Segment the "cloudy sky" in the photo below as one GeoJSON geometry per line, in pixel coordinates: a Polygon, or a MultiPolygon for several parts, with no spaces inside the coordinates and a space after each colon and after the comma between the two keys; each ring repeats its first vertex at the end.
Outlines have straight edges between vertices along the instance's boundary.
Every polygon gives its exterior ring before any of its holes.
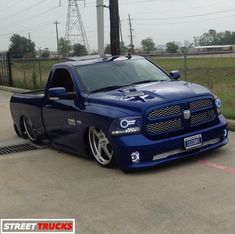
{"type": "MultiPolygon", "coordinates": [[[[198,36],[212,28],[218,31],[223,31],[228,30],[235,31],[235,0],[141,0],[119,0],[120,8],[120,17],[122,24],[123,38],[126,44],[130,43],[128,27],[128,14],[131,14],[134,31],[134,45],[139,48],[141,40],[147,37],[152,37],[156,44],[164,44],[170,41],[179,41],[183,43],[185,40],[192,41],[194,36],[198,36]]],[[[65,31],[68,0],[61,0],[61,6],[59,6],[60,0],[0,0],[0,51],[8,49],[10,36],[15,33],[28,37],[30,31],[31,38],[36,44],[36,48],[48,48],[51,50],[56,50],[56,37],[54,21],[56,20],[60,22],[59,29],[59,34],[61,38],[65,35],[65,31]]],[[[79,5],[88,39],[89,43],[91,49],[97,49],[96,7],[96,0],[86,0],[86,8],[81,1],[79,5]]],[[[105,8],[105,42],[109,44],[109,11],[105,8]]],[[[107,6],[109,1],[105,0],[107,6]]]]}

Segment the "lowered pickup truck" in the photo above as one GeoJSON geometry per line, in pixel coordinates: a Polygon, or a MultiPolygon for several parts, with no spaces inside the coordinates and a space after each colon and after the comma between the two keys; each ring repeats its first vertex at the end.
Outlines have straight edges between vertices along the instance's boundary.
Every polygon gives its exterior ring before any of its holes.
{"type": "Polygon", "coordinates": [[[181,74],[177,71],[173,71],[169,75],[151,61],[139,56],[116,56],[114,57],[82,59],[78,61],[71,61],[54,65],[50,73],[47,86],[44,90],[13,95],[10,104],[15,130],[19,136],[27,138],[36,143],[48,137],[52,146],[58,149],[82,155],[89,155],[94,157],[99,164],[105,167],[112,167],[117,165],[124,170],[151,167],[177,160],[191,157],[197,154],[223,146],[228,142],[227,122],[221,113],[221,101],[207,89],[199,85],[179,80],[181,74]]]}

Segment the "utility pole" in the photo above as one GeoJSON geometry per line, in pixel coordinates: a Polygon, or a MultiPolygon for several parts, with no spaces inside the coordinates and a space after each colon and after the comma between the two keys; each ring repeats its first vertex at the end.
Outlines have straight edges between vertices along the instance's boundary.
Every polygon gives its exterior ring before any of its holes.
{"type": "Polygon", "coordinates": [[[121,21],[119,16],[119,24],[120,36],[120,40],[123,45],[123,39],[122,30],[122,26],[121,21]]]}
{"type": "Polygon", "coordinates": [[[120,43],[119,26],[119,5],[118,0],[109,0],[110,18],[110,32],[111,50],[111,54],[114,55],[120,55],[120,43]]]}
{"type": "Polygon", "coordinates": [[[104,1],[102,0],[97,0],[97,24],[98,46],[98,54],[101,56],[105,55],[104,54],[104,1]]]}
{"type": "Polygon", "coordinates": [[[187,81],[187,69],[188,71],[187,64],[187,56],[190,48],[192,47],[193,43],[191,43],[190,46],[187,47],[185,44],[184,51],[184,74],[185,78],[184,76],[185,81],[187,81]]]}
{"type": "Polygon", "coordinates": [[[31,42],[31,35],[29,31],[28,36],[28,38],[31,42]]]}
{"type": "Polygon", "coordinates": [[[130,41],[131,53],[134,54],[134,50],[133,37],[133,31],[134,31],[132,27],[132,21],[130,15],[130,13],[128,18],[129,22],[129,26],[130,36],[130,41]]]}
{"type": "Polygon", "coordinates": [[[57,21],[56,20],[54,24],[56,25],[56,31],[57,45],[57,54],[59,57],[59,40],[58,27],[59,22],[57,21]]]}

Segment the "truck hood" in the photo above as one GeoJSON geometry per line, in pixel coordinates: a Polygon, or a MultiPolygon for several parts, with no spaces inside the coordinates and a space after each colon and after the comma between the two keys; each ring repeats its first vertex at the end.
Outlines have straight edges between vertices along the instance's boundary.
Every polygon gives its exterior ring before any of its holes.
{"type": "Polygon", "coordinates": [[[181,81],[172,81],[168,82],[157,82],[145,84],[137,85],[107,92],[95,93],[88,95],[88,103],[90,104],[94,103],[103,105],[107,105],[111,107],[115,107],[140,112],[138,111],[143,111],[155,105],[161,104],[174,101],[190,98],[201,96],[212,95],[212,93],[206,88],[202,86],[195,84],[187,82],[181,81]]]}

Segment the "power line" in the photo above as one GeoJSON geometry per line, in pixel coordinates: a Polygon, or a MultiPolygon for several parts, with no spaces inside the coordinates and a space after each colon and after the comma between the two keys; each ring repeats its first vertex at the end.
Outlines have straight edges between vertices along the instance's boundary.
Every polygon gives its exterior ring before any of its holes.
{"type": "Polygon", "coordinates": [[[1,14],[3,11],[3,13],[7,11],[9,9],[15,5],[15,1],[13,0],[12,0],[8,6],[4,9],[1,9],[1,14]]]}
{"type": "MultiPolygon", "coordinates": [[[[141,0],[143,1],[138,1],[126,2],[126,1],[122,3],[126,5],[134,4],[139,3],[137,4],[142,3],[151,3],[149,2],[153,3],[155,1],[151,0],[141,0]]],[[[161,0],[157,0],[155,2],[159,1],[161,0]]]]}
{"type": "MultiPolygon", "coordinates": [[[[120,3],[122,3],[126,5],[140,3],[149,3],[152,2],[150,3],[156,2],[161,0],[142,0],[138,1],[134,0],[136,1],[130,1],[126,0],[122,2],[121,0],[120,3]]],[[[94,2],[87,2],[92,5],[86,5],[86,7],[94,7],[96,6],[92,3],[94,2]]]]}
{"type": "MultiPolygon", "coordinates": [[[[17,15],[21,14],[37,6],[43,3],[44,2],[46,1],[44,0],[43,0],[39,1],[39,2],[28,7],[20,10],[16,12],[11,15],[8,15],[9,19],[11,17],[13,17],[17,15]]],[[[4,17],[0,18],[1,19],[6,17],[4,17]]]]}
{"type": "Polygon", "coordinates": [[[160,25],[160,26],[163,25],[173,25],[182,24],[193,23],[202,22],[209,21],[217,19],[223,19],[228,18],[235,17],[235,15],[229,15],[231,16],[217,17],[216,17],[208,19],[196,20],[192,21],[188,21],[174,22],[166,22],[155,24],[157,23],[139,23],[137,24],[138,26],[143,25],[145,28],[148,25],[152,25],[150,26],[157,25],[155,26],[160,25]]]}
{"type": "MultiPolygon", "coordinates": [[[[17,32],[18,33],[31,32],[36,32],[39,30],[37,29],[43,28],[43,30],[49,28],[44,26],[48,26],[52,24],[50,23],[56,18],[54,17],[52,18],[51,19],[44,22],[40,24],[34,25],[29,28],[30,27],[27,27],[18,31],[17,32]]],[[[15,33],[17,33],[15,32],[10,32],[1,34],[0,33],[0,37],[5,36],[10,36],[14,34],[15,33]]],[[[63,17],[65,17],[65,15],[61,16],[57,16],[57,19],[63,17]]]]}
{"type": "Polygon", "coordinates": [[[235,11],[235,7],[234,9],[231,9],[219,11],[211,12],[210,13],[198,14],[185,16],[169,17],[157,18],[153,19],[155,18],[149,19],[151,18],[147,19],[148,18],[144,19],[146,18],[142,19],[136,19],[134,20],[143,21],[159,21],[163,20],[176,19],[181,19],[198,17],[212,15],[223,13],[235,11]]]}
{"type": "MultiPolygon", "coordinates": [[[[58,8],[58,7],[55,8],[55,7],[48,9],[47,10],[35,15],[29,17],[24,19],[25,20],[22,20],[10,28],[18,27],[18,25],[24,23],[24,22],[32,19],[33,18],[39,17],[45,14],[58,8]]],[[[4,26],[6,27],[2,28],[0,29],[3,30],[10,27],[13,23],[11,23],[4,26]]]]}
{"type": "MultiPolygon", "coordinates": [[[[207,4],[199,5],[188,7],[180,7],[179,9],[182,13],[182,10],[191,10],[203,8],[209,7],[214,6],[212,7],[223,4],[224,6],[224,2],[220,2],[222,1],[220,0],[216,1],[212,1],[214,2],[211,4],[207,4]]],[[[154,13],[152,14],[161,13],[170,13],[170,11],[171,9],[166,9],[168,10],[157,11],[153,11],[149,12],[145,11],[146,15],[147,14],[154,13]]],[[[172,10],[175,12],[177,10],[179,10],[174,8],[172,10]]]]}

